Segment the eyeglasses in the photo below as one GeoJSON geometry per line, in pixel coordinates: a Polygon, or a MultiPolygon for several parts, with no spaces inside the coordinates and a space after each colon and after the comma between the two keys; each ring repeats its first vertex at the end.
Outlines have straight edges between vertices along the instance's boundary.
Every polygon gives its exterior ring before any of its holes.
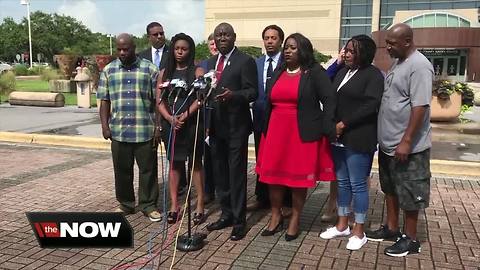
{"type": "Polygon", "coordinates": [[[350,53],[351,54],[355,54],[355,51],[351,49],[345,48],[344,51],[345,54],[350,53]]]}

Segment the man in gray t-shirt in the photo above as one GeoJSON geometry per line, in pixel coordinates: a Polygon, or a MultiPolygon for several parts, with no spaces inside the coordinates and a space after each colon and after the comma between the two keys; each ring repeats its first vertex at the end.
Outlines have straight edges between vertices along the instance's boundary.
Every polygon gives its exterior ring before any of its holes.
{"type": "Polygon", "coordinates": [[[378,118],[378,140],[381,151],[390,156],[395,156],[396,149],[400,145],[410,123],[410,118],[413,108],[426,106],[426,109],[418,129],[410,141],[410,153],[417,153],[425,150],[431,148],[430,131],[431,133],[430,118],[430,111],[429,106],[432,96],[432,89],[433,69],[432,65],[424,55],[414,49],[410,55],[403,61],[396,59],[388,73],[385,80],[385,87],[378,118]]]}
{"type": "Polygon", "coordinates": [[[430,191],[430,150],[431,146],[430,107],[432,91],[433,69],[427,58],[417,51],[414,45],[412,28],[405,24],[396,24],[388,31],[386,40],[387,50],[392,57],[396,58],[385,79],[385,87],[378,118],[379,162],[379,172],[381,188],[385,195],[387,210],[387,222],[375,231],[366,232],[369,240],[380,241],[387,239],[396,240],[395,244],[385,249],[385,254],[397,257],[420,252],[420,244],[416,239],[418,215],[420,209],[428,208],[430,191]],[[405,218],[404,235],[399,230],[399,208],[404,211],[405,218]]]}

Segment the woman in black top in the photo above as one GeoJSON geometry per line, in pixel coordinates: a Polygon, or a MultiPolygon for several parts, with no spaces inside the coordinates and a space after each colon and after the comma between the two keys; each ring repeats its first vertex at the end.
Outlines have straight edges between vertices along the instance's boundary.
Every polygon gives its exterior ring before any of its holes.
{"type": "MultiPolygon", "coordinates": [[[[157,93],[157,108],[164,120],[162,122],[162,139],[166,146],[168,158],[170,162],[169,181],[169,189],[171,200],[171,204],[167,219],[170,224],[177,222],[179,208],[178,201],[178,186],[181,172],[184,171],[185,162],[188,158],[189,162],[188,167],[192,166],[194,148],[195,129],[197,121],[197,111],[199,107],[195,94],[188,96],[189,90],[183,90],[175,89],[174,82],[184,81],[186,87],[190,86],[196,77],[202,75],[199,68],[196,72],[194,63],[195,49],[195,45],[193,39],[184,33],[179,33],[172,38],[166,68],[160,71],[159,76],[158,85],[162,85],[165,82],[170,82],[170,86],[161,88],[157,93]]],[[[199,224],[205,220],[203,198],[204,194],[203,181],[202,156],[203,150],[203,121],[200,121],[197,138],[197,146],[195,150],[195,164],[193,164],[193,183],[195,187],[197,195],[197,205],[193,220],[195,224],[199,224]]]]}
{"type": "Polygon", "coordinates": [[[352,203],[355,220],[355,224],[352,230],[353,236],[349,238],[346,248],[350,250],[359,250],[367,241],[364,231],[364,224],[368,207],[368,190],[367,179],[369,175],[377,142],[377,117],[384,86],[384,79],[380,70],[371,64],[376,53],[376,46],[373,40],[365,35],[359,35],[351,38],[345,46],[345,66],[336,76],[333,85],[337,91],[336,124],[337,141],[332,148],[338,185],[338,195],[337,199],[338,213],[338,220],[336,226],[328,229],[319,236],[324,239],[329,239],[339,236],[345,236],[351,233],[347,223],[352,203]]]}

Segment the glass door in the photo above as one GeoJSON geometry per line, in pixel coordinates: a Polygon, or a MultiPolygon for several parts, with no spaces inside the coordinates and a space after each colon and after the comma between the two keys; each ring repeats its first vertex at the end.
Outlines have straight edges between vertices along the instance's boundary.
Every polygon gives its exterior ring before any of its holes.
{"type": "Polygon", "coordinates": [[[432,57],[432,61],[434,72],[435,77],[437,78],[441,78],[443,73],[444,67],[444,58],[442,57],[432,57]]]}
{"type": "Polygon", "coordinates": [[[445,68],[446,74],[448,79],[452,81],[459,81],[459,67],[460,57],[448,57],[447,59],[445,68]]]}

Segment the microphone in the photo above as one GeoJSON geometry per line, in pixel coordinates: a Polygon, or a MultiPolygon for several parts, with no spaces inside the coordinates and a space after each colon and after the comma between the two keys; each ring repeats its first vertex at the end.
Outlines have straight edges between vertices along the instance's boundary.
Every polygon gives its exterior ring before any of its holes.
{"type": "Polygon", "coordinates": [[[205,79],[206,77],[207,82],[209,82],[213,88],[215,88],[217,83],[216,73],[215,70],[211,69],[213,70],[211,70],[205,74],[204,75],[205,79]]]}
{"type": "Polygon", "coordinates": [[[175,82],[172,93],[173,92],[176,91],[176,96],[174,100],[174,103],[176,103],[180,94],[182,91],[186,91],[188,87],[186,82],[183,80],[177,79],[175,82]]]}
{"type": "Polygon", "coordinates": [[[165,97],[168,91],[169,92],[167,88],[170,86],[170,81],[166,81],[159,85],[158,90],[159,91],[161,91],[160,97],[157,104],[161,104],[161,103],[165,97]]]}

